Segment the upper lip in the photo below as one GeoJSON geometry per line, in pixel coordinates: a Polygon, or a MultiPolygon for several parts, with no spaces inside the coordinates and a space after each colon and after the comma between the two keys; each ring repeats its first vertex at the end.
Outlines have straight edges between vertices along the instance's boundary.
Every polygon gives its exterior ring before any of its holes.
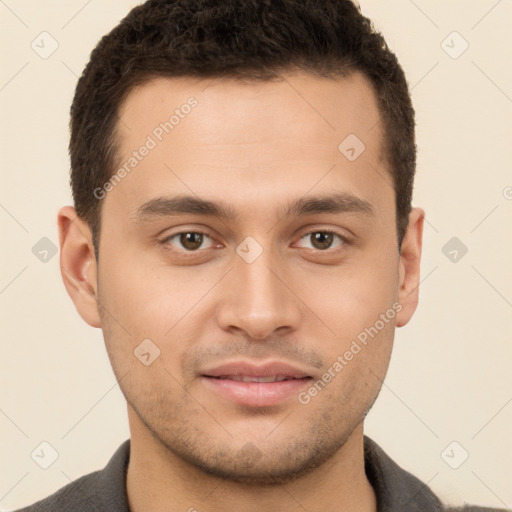
{"type": "Polygon", "coordinates": [[[288,363],[280,361],[276,361],[259,364],[246,361],[232,361],[203,371],[202,375],[210,377],[240,376],[245,376],[258,378],[261,377],[284,376],[299,379],[311,376],[306,372],[288,363]]]}

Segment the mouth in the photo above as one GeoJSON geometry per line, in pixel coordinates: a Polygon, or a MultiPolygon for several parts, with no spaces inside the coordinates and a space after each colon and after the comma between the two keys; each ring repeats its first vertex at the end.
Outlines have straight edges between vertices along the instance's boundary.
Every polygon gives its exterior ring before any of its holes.
{"type": "Polygon", "coordinates": [[[220,377],[206,376],[209,377],[221,379],[228,379],[240,382],[258,382],[262,383],[281,382],[294,379],[296,378],[284,375],[263,377],[255,377],[244,375],[229,375],[225,376],[218,376],[220,377]]]}
{"type": "Polygon", "coordinates": [[[312,380],[312,376],[303,370],[283,362],[272,362],[260,365],[256,365],[250,362],[233,362],[207,370],[201,375],[201,381],[209,390],[214,392],[217,396],[236,404],[252,407],[266,407],[276,405],[297,394],[312,380]]]}

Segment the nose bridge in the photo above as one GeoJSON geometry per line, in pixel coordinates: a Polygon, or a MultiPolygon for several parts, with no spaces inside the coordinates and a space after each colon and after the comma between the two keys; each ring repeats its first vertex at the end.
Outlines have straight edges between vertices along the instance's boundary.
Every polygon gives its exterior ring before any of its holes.
{"type": "Polygon", "coordinates": [[[287,327],[295,327],[299,317],[298,301],[294,295],[283,282],[287,277],[281,275],[283,266],[279,264],[279,256],[273,252],[270,237],[266,238],[266,243],[259,243],[255,238],[247,237],[236,249],[236,256],[234,268],[230,273],[230,280],[231,284],[228,296],[219,318],[224,328],[235,327],[245,330],[251,338],[263,338],[270,335],[276,329],[287,327]]]}
{"type": "Polygon", "coordinates": [[[262,306],[270,307],[278,302],[277,295],[283,295],[283,284],[275,275],[278,274],[275,263],[276,257],[271,253],[271,249],[267,248],[252,262],[248,262],[242,258],[237,264],[237,268],[240,275],[240,281],[245,289],[243,294],[256,309],[262,306]]]}

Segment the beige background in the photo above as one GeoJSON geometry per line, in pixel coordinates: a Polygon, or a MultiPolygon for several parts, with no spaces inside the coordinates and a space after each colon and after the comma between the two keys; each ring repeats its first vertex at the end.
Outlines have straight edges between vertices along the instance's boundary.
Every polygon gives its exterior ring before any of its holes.
{"type": "MultiPolygon", "coordinates": [[[[398,56],[408,77],[417,114],[419,157],[414,203],[427,209],[420,306],[410,325],[398,330],[392,363],[383,390],[368,419],[366,430],[398,463],[421,478],[446,500],[512,507],[512,388],[511,383],[512,335],[512,67],[512,2],[508,0],[452,1],[441,0],[361,0],[363,12],[372,18],[398,56]],[[469,251],[453,263],[441,249],[456,236],[469,251]],[[449,467],[461,461],[464,449],[470,456],[457,470],[449,467]],[[470,47],[457,58],[452,58],[464,48],[464,39],[470,47]],[[459,445],[443,451],[455,440],[459,445]]],[[[68,185],[68,112],[76,81],[99,37],[112,28],[138,2],[86,0],[1,0],[0,44],[2,61],[0,78],[1,152],[0,224],[2,229],[0,291],[1,336],[0,461],[0,510],[10,510],[44,497],[83,474],[103,467],[120,443],[129,436],[124,399],[116,383],[104,349],[101,332],[86,325],[77,314],[61,283],[57,254],[43,263],[31,252],[34,245],[44,236],[57,245],[56,216],[58,208],[71,200],[68,185]],[[30,456],[43,440],[51,444],[58,453],[58,459],[45,471],[30,456]],[[46,51],[52,48],[50,38],[38,35],[45,30],[58,42],[58,49],[44,60],[31,48],[44,37],[46,51]]]]}

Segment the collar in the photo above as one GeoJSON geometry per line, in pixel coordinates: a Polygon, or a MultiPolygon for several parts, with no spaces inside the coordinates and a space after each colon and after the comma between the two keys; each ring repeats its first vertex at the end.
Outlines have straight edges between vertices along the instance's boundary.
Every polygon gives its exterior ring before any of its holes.
{"type": "Polygon", "coordinates": [[[375,442],[364,435],[364,446],[365,468],[366,475],[376,494],[378,512],[406,511],[411,512],[434,512],[443,510],[443,505],[426,484],[423,483],[417,478],[397,465],[375,442]]]}
{"type": "MultiPolygon", "coordinates": [[[[435,512],[443,510],[442,504],[429,487],[411,474],[398,466],[375,442],[364,435],[364,447],[365,469],[366,475],[376,494],[378,512],[394,512],[402,510],[409,512],[435,512]]],[[[126,487],[126,480],[130,451],[130,438],[119,447],[103,470],[96,473],[97,494],[92,498],[99,510],[115,510],[121,512],[130,512],[128,507],[126,487]]]]}

